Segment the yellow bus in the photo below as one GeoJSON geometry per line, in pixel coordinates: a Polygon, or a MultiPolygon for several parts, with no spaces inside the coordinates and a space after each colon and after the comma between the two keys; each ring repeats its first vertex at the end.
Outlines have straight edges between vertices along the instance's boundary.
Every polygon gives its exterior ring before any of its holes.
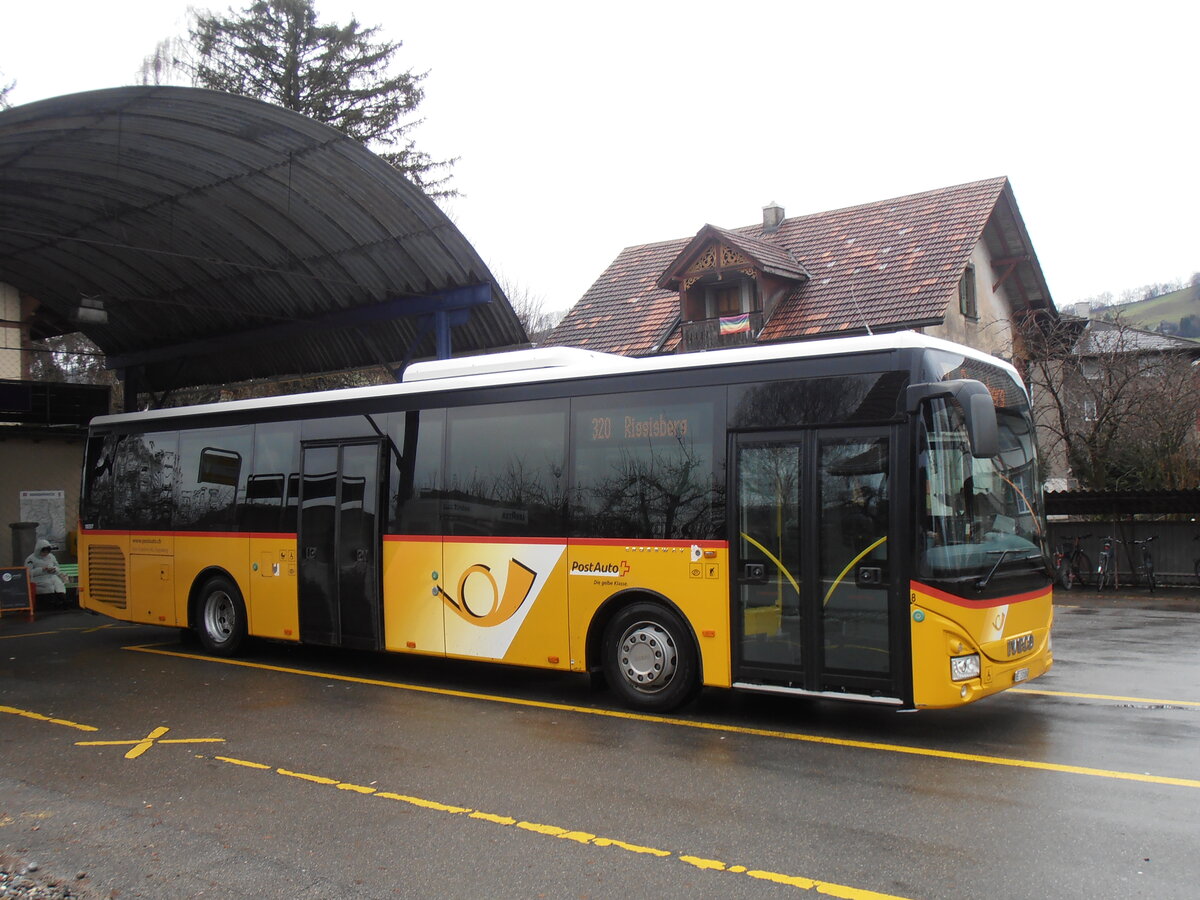
{"type": "Polygon", "coordinates": [[[414,364],[399,384],[105,416],[92,421],[86,453],[80,523],[80,601],[87,608],[124,621],[193,629],[211,654],[237,654],[248,637],[502,663],[600,675],[624,704],[646,710],[676,709],[704,686],[875,703],[903,709],[959,706],[1036,677],[1051,667],[1051,581],[1030,406],[1015,369],[1000,360],[951,343],[907,332],[639,359],[554,348],[414,364]]]}

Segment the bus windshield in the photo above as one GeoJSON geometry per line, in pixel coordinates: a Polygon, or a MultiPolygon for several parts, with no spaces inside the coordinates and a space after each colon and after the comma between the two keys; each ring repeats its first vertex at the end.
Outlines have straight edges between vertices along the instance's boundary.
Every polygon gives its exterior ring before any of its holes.
{"type": "Polygon", "coordinates": [[[927,403],[919,440],[919,470],[924,489],[924,503],[918,506],[920,516],[919,577],[949,583],[967,596],[995,582],[1004,582],[1006,590],[1018,589],[1012,581],[1046,573],[1045,536],[1032,418],[1023,393],[1012,384],[1009,390],[992,394],[1004,397],[1010,405],[997,407],[1000,454],[989,459],[972,456],[962,409],[948,398],[927,403]]]}

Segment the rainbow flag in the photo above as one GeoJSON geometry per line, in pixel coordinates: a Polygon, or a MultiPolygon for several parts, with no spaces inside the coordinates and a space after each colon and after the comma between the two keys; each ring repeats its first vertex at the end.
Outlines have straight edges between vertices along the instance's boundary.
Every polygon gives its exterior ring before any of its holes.
{"type": "Polygon", "coordinates": [[[744,313],[736,316],[719,317],[719,334],[723,336],[741,333],[750,331],[750,313],[744,313]]]}

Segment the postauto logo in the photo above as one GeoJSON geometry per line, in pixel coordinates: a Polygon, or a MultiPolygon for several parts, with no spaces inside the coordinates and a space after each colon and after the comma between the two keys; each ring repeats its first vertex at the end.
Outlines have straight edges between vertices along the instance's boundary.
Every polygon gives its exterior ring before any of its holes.
{"type": "Polygon", "coordinates": [[[608,575],[622,577],[626,576],[631,569],[627,561],[622,560],[619,565],[614,563],[588,562],[573,561],[570,570],[570,575],[608,575]]]}

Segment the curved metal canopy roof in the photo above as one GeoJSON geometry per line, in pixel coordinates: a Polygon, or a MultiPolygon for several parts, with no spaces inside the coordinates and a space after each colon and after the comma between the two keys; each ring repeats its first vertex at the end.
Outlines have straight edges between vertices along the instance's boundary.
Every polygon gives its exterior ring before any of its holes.
{"type": "Polygon", "coordinates": [[[40,302],[30,326],[34,339],[81,330],[107,354],[111,366],[139,373],[148,390],[374,365],[434,354],[434,320],[452,324],[455,351],[472,351],[526,344],[526,334],[491,273],[465,238],[433,202],[382,159],[327,125],[253,99],[193,88],[140,85],[57,97],[0,112],[0,279],[40,302]],[[107,323],[75,322],[81,300],[104,305],[107,323]]]}

